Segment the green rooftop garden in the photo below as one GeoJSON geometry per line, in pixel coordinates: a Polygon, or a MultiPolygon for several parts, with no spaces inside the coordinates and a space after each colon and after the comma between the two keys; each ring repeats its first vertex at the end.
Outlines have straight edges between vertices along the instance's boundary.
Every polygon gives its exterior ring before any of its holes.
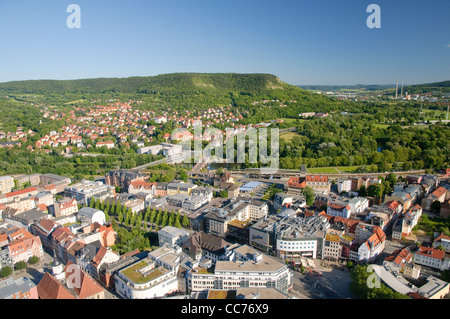
{"type": "Polygon", "coordinates": [[[144,275],[143,275],[138,271],[147,266],[150,265],[144,260],[143,260],[138,263],[130,267],[123,270],[122,274],[129,278],[129,279],[135,283],[139,284],[143,284],[149,282],[158,277],[163,275],[167,272],[164,268],[160,267],[157,267],[150,271],[144,275]]]}

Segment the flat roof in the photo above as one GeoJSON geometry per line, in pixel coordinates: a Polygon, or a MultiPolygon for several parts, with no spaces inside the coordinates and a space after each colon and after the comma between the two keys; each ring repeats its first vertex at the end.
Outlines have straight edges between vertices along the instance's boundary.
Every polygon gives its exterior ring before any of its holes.
{"type": "Polygon", "coordinates": [[[385,267],[383,266],[376,265],[372,265],[373,268],[375,272],[382,281],[391,288],[396,291],[400,293],[405,295],[409,293],[413,292],[415,291],[403,283],[392,274],[391,272],[387,271],[385,267]]]}
{"type": "Polygon", "coordinates": [[[240,190],[251,190],[263,184],[262,182],[252,181],[249,182],[244,185],[240,187],[240,190]]]}

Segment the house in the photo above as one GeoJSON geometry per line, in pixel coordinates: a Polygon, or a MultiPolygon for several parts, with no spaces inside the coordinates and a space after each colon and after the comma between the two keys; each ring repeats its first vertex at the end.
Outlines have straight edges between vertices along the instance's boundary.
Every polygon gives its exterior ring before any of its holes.
{"type": "Polygon", "coordinates": [[[96,144],[96,148],[105,147],[108,149],[111,149],[115,147],[115,145],[113,141],[104,141],[100,142],[97,142],[96,144]]]}
{"type": "Polygon", "coordinates": [[[129,170],[121,169],[112,170],[105,174],[105,184],[112,186],[117,186],[123,189],[127,190],[132,182],[143,181],[148,178],[145,174],[143,174],[129,170]]]}
{"type": "Polygon", "coordinates": [[[380,227],[365,223],[357,223],[355,230],[355,241],[350,248],[349,259],[358,262],[370,262],[377,258],[383,251],[385,246],[386,235],[380,227]]]}
{"type": "Polygon", "coordinates": [[[201,231],[195,233],[191,236],[188,239],[182,246],[183,252],[193,259],[198,260],[205,256],[207,258],[213,260],[219,260],[220,256],[224,254],[226,246],[230,246],[231,244],[222,238],[201,231]]]}
{"type": "Polygon", "coordinates": [[[443,247],[446,252],[450,252],[450,236],[444,235],[442,232],[439,236],[434,239],[433,244],[433,248],[437,248],[436,249],[441,246],[443,247]]]}
{"type": "Polygon", "coordinates": [[[349,218],[352,212],[351,210],[351,206],[350,205],[346,203],[334,202],[328,202],[327,205],[327,215],[334,216],[336,216],[345,218],[349,218]]]}
{"type": "Polygon", "coordinates": [[[439,187],[426,197],[425,196],[422,200],[421,206],[426,210],[430,210],[433,203],[436,201],[440,202],[441,204],[445,202],[447,191],[447,189],[443,187],[439,187]]]}
{"type": "Polygon", "coordinates": [[[157,183],[153,181],[153,183],[142,180],[134,180],[136,181],[132,181],[128,187],[128,193],[132,194],[143,193],[150,194],[152,197],[155,196],[155,192],[157,183]]]}
{"type": "Polygon", "coordinates": [[[67,252],[77,240],[75,235],[72,233],[68,227],[59,227],[52,232],[50,236],[50,241],[52,246],[52,250],[54,250],[57,258],[61,260],[65,263],[67,262],[68,258],[67,252]]]}
{"type": "Polygon", "coordinates": [[[315,192],[320,193],[326,193],[330,191],[331,184],[328,180],[328,177],[324,175],[306,175],[308,176],[292,177],[288,180],[286,185],[288,194],[297,195],[301,195],[303,190],[307,186],[312,188],[315,192]]]}
{"type": "Polygon", "coordinates": [[[99,249],[94,257],[91,262],[91,268],[93,271],[93,277],[98,280],[99,280],[99,271],[102,265],[106,263],[107,264],[116,262],[120,260],[120,255],[116,252],[113,251],[109,248],[103,246],[99,248],[99,249]]]}
{"type": "Polygon", "coordinates": [[[52,250],[53,248],[50,236],[54,230],[56,230],[59,226],[53,221],[49,219],[43,219],[36,223],[31,226],[31,233],[39,237],[41,240],[43,247],[48,250],[52,250]]]}
{"type": "Polygon", "coordinates": [[[415,207],[410,208],[406,214],[404,214],[402,218],[397,220],[394,225],[392,232],[392,240],[401,240],[402,236],[406,237],[411,235],[413,229],[417,224],[422,213],[422,207],[418,205],[413,206],[415,207]]]}
{"type": "Polygon", "coordinates": [[[105,291],[93,278],[88,275],[78,266],[69,261],[66,266],[64,270],[65,274],[65,280],[66,284],[74,293],[77,299],[105,299],[105,291]]]}
{"type": "Polygon", "coordinates": [[[20,261],[28,262],[28,261],[33,255],[39,258],[43,258],[43,249],[41,241],[39,237],[33,235],[27,231],[23,229],[23,234],[11,241],[6,245],[6,249],[8,250],[11,260],[14,264],[20,261]]]}
{"type": "Polygon", "coordinates": [[[52,211],[55,217],[67,216],[69,215],[76,214],[78,211],[78,204],[76,198],[71,198],[65,197],[58,200],[54,203],[52,211]]]}
{"type": "Polygon", "coordinates": [[[441,270],[449,269],[449,265],[450,261],[448,257],[445,256],[445,252],[439,249],[431,248],[432,247],[419,246],[414,254],[414,262],[417,264],[422,265],[441,270]]]}

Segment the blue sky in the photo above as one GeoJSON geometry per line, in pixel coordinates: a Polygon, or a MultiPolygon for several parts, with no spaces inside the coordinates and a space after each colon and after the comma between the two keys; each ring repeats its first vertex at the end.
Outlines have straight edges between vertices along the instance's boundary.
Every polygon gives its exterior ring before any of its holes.
{"type": "Polygon", "coordinates": [[[212,72],[271,73],[292,84],[394,84],[397,76],[407,84],[423,83],[450,80],[450,0],[330,0],[230,0],[226,1],[210,0],[107,0],[0,0],[0,82],[33,79],[69,79],[107,77],[147,76],[177,72],[212,72]],[[370,29],[366,26],[367,6],[373,2],[381,7],[381,29],[370,29]],[[69,29],[65,23],[69,15],[65,10],[71,2],[81,7],[81,29],[69,29]]]}

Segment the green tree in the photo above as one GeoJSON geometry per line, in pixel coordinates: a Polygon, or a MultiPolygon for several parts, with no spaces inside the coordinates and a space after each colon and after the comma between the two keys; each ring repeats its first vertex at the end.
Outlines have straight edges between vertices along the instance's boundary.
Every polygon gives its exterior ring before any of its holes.
{"type": "Polygon", "coordinates": [[[5,267],[1,268],[0,273],[0,278],[5,278],[9,276],[13,273],[13,268],[8,266],[3,266],[5,267]]]}
{"type": "Polygon", "coordinates": [[[189,220],[189,219],[185,213],[182,219],[182,225],[184,228],[188,228],[190,223],[189,220]]]}
{"type": "Polygon", "coordinates": [[[122,205],[120,201],[118,201],[116,207],[115,213],[118,217],[120,211],[121,212],[122,212],[123,215],[122,209],[122,205]]]}
{"type": "Polygon", "coordinates": [[[29,258],[28,263],[32,265],[35,264],[37,264],[39,261],[40,260],[39,257],[35,256],[33,256],[29,258]]]}
{"type": "Polygon", "coordinates": [[[306,203],[308,206],[312,206],[314,203],[315,196],[314,194],[314,190],[309,186],[305,186],[307,187],[303,188],[302,193],[305,197],[306,203]]]}
{"type": "Polygon", "coordinates": [[[367,189],[367,195],[370,196],[375,197],[382,198],[383,192],[383,186],[380,184],[371,184],[367,189]]]}
{"type": "Polygon", "coordinates": [[[149,220],[150,224],[152,224],[155,222],[156,214],[157,216],[156,209],[155,207],[154,207],[151,212],[149,220]]]}
{"type": "Polygon", "coordinates": [[[116,215],[117,217],[116,210],[116,205],[114,201],[113,201],[110,207],[109,212],[111,215],[116,215]]]}
{"type": "Polygon", "coordinates": [[[219,197],[224,198],[228,198],[228,192],[229,191],[223,190],[219,192],[219,197]]]}
{"type": "Polygon", "coordinates": [[[169,217],[168,224],[169,226],[173,226],[175,221],[175,218],[176,216],[174,211],[173,208],[169,217]]]}
{"type": "Polygon", "coordinates": [[[163,228],[167,225],[168,221],[168,216],[169,218],[167,210],[167,208],[164,212],[163,217],[162,215],[161,226],[160,224],[161,228],[163,228]]]}
{"type": "Polygon", "coordinates": [[[22,270],[27,268],[27,263],[24,261],[20,261],[18,262],[14,265],[14,269],[17,270],[22,270]]]}
{"type": "Polygon", "coordinates": [[[105,218],[106,222],[109,222],[110,218],[110,217],[107,210],[106,209],[104,210],[105,218]]]}
{"type": "Polygon", "coordinates": [[[162,214],[162,210],[161,207],[158,211],[157,216],[156,214],[155,224],[158,226],[162,225],[161,224],[163,213],[162,214]]]}

